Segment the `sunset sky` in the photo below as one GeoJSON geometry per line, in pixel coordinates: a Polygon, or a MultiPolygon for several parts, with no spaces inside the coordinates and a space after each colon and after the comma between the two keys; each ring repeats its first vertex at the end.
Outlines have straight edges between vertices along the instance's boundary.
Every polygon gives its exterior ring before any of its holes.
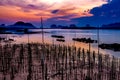
{"type": "Polygon", "coordinates": [[[30,22],[39,27],[40,23],[40,17],[42,16],[44,20],[44,25],[47,26],[52,25],[50,24],[64,25],[75,24],[79,26],[83,26],[87,24],[92,24],[90,25],[96,26],[104,24],[112,23],[116,22],[120,22],[120,0],[1,0],[0,3],[0,24],[2,24],[3,23],[8,25],[11,24],[16,23],[14,22],[19,21],[30,22]]]}

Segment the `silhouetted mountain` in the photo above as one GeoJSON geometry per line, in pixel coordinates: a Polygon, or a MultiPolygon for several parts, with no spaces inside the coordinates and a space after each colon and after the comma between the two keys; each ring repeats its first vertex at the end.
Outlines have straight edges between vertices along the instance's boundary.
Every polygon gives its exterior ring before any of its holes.
{"type": "Polygon", "coordinates": [[[6,24],[1,24],[0,27],[0,33],[4,32],[6,28],[5,25],[6,24]]]}
{"type": "Polygon", "coordinates": [[[120,21],[119,23],[115,23],[104,25],[102,25],[101,29],[120,29],[120,21]]]}
{"type": "Polygon", "coordinates": [[[69,27],[67,26],[59,25],[53,24],[50,26],[50,28],[55,29],[65,29],[69,27]]]}
{"type": "Polygon", "coordinates": [[[7,28],[12,28],[17,29],[15,28],[20,29],[31,29],[36,28],[33,24],[29,23],[25,23],[21,21],[16,22],[15,24],[7,26],[7,28]]]}
{"type": "Polygon", "coordinates": [[[98,29],[95,27],[91,27],[93,26],[87,27],[88,26],[84,27],[80,27],[80,29],[98,29]]]}
{"type": "Polygon", "coordinates": [[[69,27],[71,29],[78,29],[78,27],[74,24],[70,24],[69,27]]]}
{"type": "Polygon", "coordinates": [[[90,26],[88,23],[86,26],[82,27],[78,27],[74,24],[71,24],[69,28],[70,29],[97,29],[96,27],[90,26]]]}
{"type": "Polygon", "coordinates": [[[97,27],[94,27],[89,24],[85,24],[87,25],[84,27],[80,27],[80,29],[97,29],[97,27]]]}
{"type": "Polygon", "coordinates": [[[53,29],[55,28],[57,28],[59,27],[55,24],[53,24],[49,27],[53,29]]]}

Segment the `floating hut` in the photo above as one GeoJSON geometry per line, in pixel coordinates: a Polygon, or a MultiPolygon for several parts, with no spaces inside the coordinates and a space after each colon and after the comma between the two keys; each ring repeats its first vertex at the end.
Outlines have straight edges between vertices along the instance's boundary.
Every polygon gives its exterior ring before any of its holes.
{"type": "Polygon", "coordinates": [[[107,49],[115,51],[120,51],[120,44],[119,43],[107,44],[103,43],[98,46],[102,49],[107,49]]]}
{"type": "Polygon", "coordinates": [[[64,39],[56,39],[56,41],[62,42],[66,42],[65,41],[64,39]]]}
{"type": "Polygon", "coordinates": [[[76,41],[86,43],[97,43],[97,40],[93,40],[90,38],[73,38],[73,41],[76,41]]]}
{"type": "Polygon", "coordinates": [[[64,38],[64,36],[60,35],[51,35],[51,37],[56,38],[64,38]]]}

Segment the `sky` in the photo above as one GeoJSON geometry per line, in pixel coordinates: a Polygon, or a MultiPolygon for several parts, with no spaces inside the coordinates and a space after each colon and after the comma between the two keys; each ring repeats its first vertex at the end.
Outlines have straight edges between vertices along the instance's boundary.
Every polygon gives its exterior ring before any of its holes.
{"type": "Polygon", "coordinates": [[[6,25],[12,24],[18,21],[30,22],[36,26],[39,27],[40,25],[41,16],[43,18],[44,26],[48,27],[52,24],[61,25],[66,25],[75,24],[78,26],[84,26],[87,24],[89,24],[95,26],[99,26],[103,24],[107,24],[116,22],[120,22],[120,5],[120,0],[1,0],[0,3],[0,24],[5,23],[3,24],[8,24],[6,25]]]}

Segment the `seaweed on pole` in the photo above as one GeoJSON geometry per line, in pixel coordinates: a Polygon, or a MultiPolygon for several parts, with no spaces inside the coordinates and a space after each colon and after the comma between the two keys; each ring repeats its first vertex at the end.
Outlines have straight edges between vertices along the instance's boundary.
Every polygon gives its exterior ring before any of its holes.
{"type": "Polygon", "coordinates": [[[28,44],[16,44],[2,45],[1,51],[0,54],[0,80],[18,80],[16,79],[25,80],[68,80],[111,80],[119,80],[120,78],[120,59],[113,56],[107,54],[103,54],[99,53],[99,54],[94,51],[89,52],[89,50],[87,50],[80,48],[76,48],[71,46],[59,45],[48,44],[44,44],[44,58],[42,57],[43,49],[43,44],[41,43],[29,43],[29,47],[28,44]],[[44,62],[42,60],[43,58],[44,62]],[[21,60],[19,59],[22,58],[21,60]]]}
{"type": "Polygon", "coordinates": [[[32,52],[31,54],[32,50],[31,52],[31,46],[32,45],[28,44],[28,73],[27,80],[32,80],[32,52]]]}
{"type": "Polygon", "coordinates": [[[42,47],[41,45],[42,49],[41,60],[42,72],[42,80],[46,79],[45,78],[44,73],[44,50],[45,46],[44,41],[44,31],[43,24],[43,20],[41,16],[41,22],[42,34],[42,47]]]}

